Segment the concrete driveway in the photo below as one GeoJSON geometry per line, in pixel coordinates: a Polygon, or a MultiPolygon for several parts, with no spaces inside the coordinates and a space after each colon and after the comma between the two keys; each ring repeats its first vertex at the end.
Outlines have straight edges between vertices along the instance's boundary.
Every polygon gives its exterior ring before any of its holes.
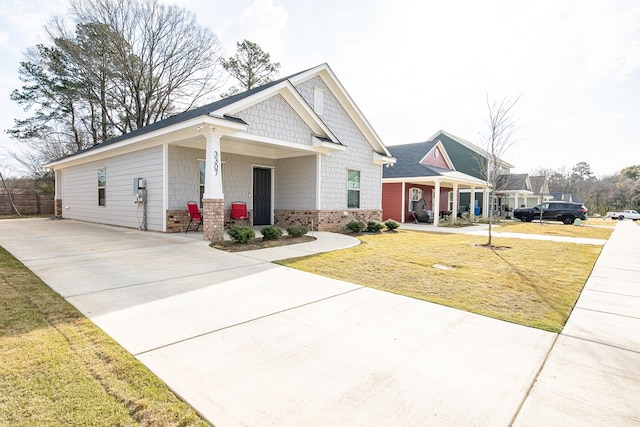
{"type": "Polygon", "coordinates": [[[233,254],[210,249],[205,242],[183,237],[65,220],[0,220],[0,244],[164,380],[179,395],[216,426],[328,426],[509,425],[517,413],[558,335],[270,264],[255,253],[233,254]]]}

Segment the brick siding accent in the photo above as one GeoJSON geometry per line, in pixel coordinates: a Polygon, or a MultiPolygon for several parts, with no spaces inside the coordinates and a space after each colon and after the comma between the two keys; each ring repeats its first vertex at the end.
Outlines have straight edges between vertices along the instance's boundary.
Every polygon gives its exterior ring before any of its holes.
{"type": "MultiPolygon", "coordinates": [[[[189,222],[189,215],[188,210],[166,210],[166,233],[177,233],[184,232],[189,222]]],[[[195,226],[191,225],[195,230],[195,226]]]]}
{"type": "Polygon", "coordinates": [[[203,207],[202,211],[203,215],[204,240],[213,241],[218,241],[223,240],[224,236],[225,212],[223,199],[203,199],[203,207]]]}
{"type": "Polygon", "coordinates": [[[275,221],[275,225],[284,228],[291,226],[302,226],[310,230],[336,232],[343,232],[346,224],[352,221],[359,221],[366,222],[374,220],[378,221],[382,221],[382,210],[378,209],[372,210],[324,210],[320,211],[316,210],[288,210],[280,209],[274,211],[275,221]]]}
{"type": "Polygon", "coordinates": [[[62,199],[55,199],[54,204],[55,205],[54,210],[54,214],[56,218],[62,218],[62,199]]]}

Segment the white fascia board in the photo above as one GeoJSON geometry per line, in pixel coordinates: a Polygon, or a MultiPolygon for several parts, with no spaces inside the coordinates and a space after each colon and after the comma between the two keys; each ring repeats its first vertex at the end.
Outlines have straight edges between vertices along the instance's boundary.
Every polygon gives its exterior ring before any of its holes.
{"type": "Polygon", "coordinates": [[[443,157],[448,167],[448,169],[454,170],[455,172],[456,169],[447,153],[445,148],[439,139],[436,144],[432,147],[432,149],[427,152],[419,162],[419,163],[423,164],[427,164],[428,163],[423,163],[424,161],[429,155],[431,153],[438,147],[439,151],[443,157]]]}
{"type": "Polygon", "coordinates": [[[272,138],[265,137],[244,132],[240,132],[233,135],[233,137],[244,140],[272,146],[305,151],[312,153],[319,152],[314,148],[316,147],[291,142],[272,138]]]}
{"type": "Polygon", "coordinates": [[[60,166],[71,166],[113,156],[112,152],[117,151],[117,154],[123,154],[163,144],[170,141],[170,134],[191,128],[194,129],[194,135],[197,134],[199,126],[210,126],[215,127],[217,131],[228,135],[247,130],[247,125],[231,120],[203,115],[179,123],[119,141],[102,147],[98,146],[85,152],[77,154],[55,161],[42,165],[47,169],[56,169],[60,166]]]}
{"type": "Polygon", "coordinates": [[[312,135],[312,145],[316,152],[324,154],[331,153],[329,152],[345,151],[347,147],[344,145],[338,144],[320,139],[312,135]]]}
{"type": "MultiPolygon", "coordinates": [[[[481,147],[471,142],[464,139],[451,134],[441,129],[430,137],[429,141],[436,139],[440,135],[444,135],[454,140],[469,149],[484,157],[485,159],[490,157],[489,153],[481,147]]],[[[516,167],[501,159],[499,159],[499,164],[510,169],[516,167]]]]}
{"type": "Polygon", "coordinates": [[[373,154],[373,163],[379,165],[393,165],[396,163],[397,159],[389,155],[390,156],[383,155],[379,153],[374,151],[373,154]]]}
{"type": "Polygon", "coordinates": [[[391,157],[391,154],[371,125],[331,69],[328,64],[324,63],[303,73],[297,74],[290,79],[294,85],[307,80],[316,76],[320,77],[348,114],[375,150],[380,151],[391,157]]]}
{"type": "Polygon", "coordinates": [[[314,134],[325,135],[334,142],[339,143],[338,139],[313,110],[296,89],[290,81],[287,80],[259,92],[253,95],[209,113],[213,116],[235,115],[239,112],[279,94],[285,99],[293,109],[312,130],[314,134]]]}

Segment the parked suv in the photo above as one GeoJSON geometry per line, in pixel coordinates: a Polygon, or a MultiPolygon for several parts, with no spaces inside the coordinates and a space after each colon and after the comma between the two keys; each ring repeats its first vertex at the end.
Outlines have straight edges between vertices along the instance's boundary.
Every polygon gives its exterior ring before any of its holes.
{"type": "Polygon", "coordinates": [[[514,217],[519,219],[524,222],[529,222],[535,219],[540,219],[541,215],[543,220],[554,220],[561,221],[565,224],[573,224],[576,218],[583,220],[587,220],[587,208],[583,205],[579,203],[561,202],[550,201],[530,208],[523,208],[515,209],[513,213],[514,217]]]}

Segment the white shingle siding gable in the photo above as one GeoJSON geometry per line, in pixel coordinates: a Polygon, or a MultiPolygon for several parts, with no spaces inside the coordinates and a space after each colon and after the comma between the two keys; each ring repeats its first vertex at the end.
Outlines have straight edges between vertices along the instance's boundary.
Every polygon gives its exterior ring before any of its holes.
{"type": "Polygon", "coordinates": [[[168,210],[175,210],[186,209],[186,204],[189,200],[198,202],[199,198],[199,160],[205,160],[206,150],[181,147],[170,145],[168,147],[168,210]]]}
{"type": "Polygon", "coordinates": [[[270,98],[237,113],[236,115],[249,124],[247,133],[255,135],[307,145],[312,145],[312,131],[292,108],[284,99],[278,94],[270,98]]]}
{"type": "Polygon", "coordinates": [[[66,218],[135,228],[139,226],[138,217],[142,219],[142,210],[138,210],[138,205],[133,202],[133,178],[141,177],[146,179],[148,196],[148,209],[147,226],[148,230],[163,231],[162,162],[163,162],[162,147],[158,146],[128,154],[67,168],[62,171],[62,195],[63,216],[66,218]],[[98,206],[97,175],[97,169],[106,167],[106,206],[98,206]]]}
{"type": "Polygon", "coordinates": [[[381,166],[373,164],[373,148],[319,76],[299,84],[296,88],[310,105],[313,105],[315,88],[321,89],[324,93],[324,100],[322,120],[331,130],[341,143],[347,147],[345,151],[322,156],[321,162],[322,172],[322,191],[321,208],[331,210],[347,208],[347,169],[359,170],[361,174],[360,209],[381,209],[381,166]]]}

